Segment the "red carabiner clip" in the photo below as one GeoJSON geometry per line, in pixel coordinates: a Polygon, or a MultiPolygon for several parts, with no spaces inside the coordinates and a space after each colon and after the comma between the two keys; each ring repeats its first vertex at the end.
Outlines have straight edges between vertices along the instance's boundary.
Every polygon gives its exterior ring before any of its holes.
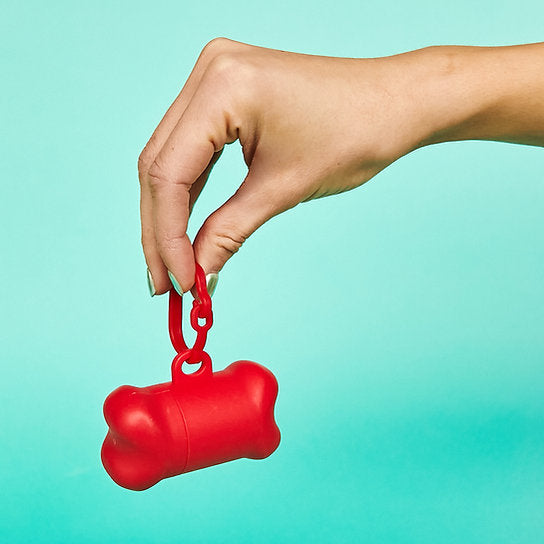
{"type": "Polygon", "coordinates": [[[189,363],[195,363],[200,362],[206,341],[208,331],[211,327],[213,323],[213,316],[211,304],[211,298],[207,290],[206,279],[204,271],[200,265],[196,262],[195,279],[195,283],[197,291],[197,297],[193,301],[193,306],[190,313],[190,320],[192,328],[196,331],[197,336],[192,348],[188,347],[184,339],[182,329],[182,297],[172,288],[169,295],[169,311],[168,315],[169,333],[172,344],[177,354],[187,352],[191,352],[186,360],[189,363]],[[199,323],[199,319],[205,319],[204,325],[199,323]]]}

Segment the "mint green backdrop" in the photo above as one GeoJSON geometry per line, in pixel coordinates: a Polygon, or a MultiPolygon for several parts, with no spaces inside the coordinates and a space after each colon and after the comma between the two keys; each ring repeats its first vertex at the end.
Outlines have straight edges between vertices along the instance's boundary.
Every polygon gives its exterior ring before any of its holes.
{"type": "MultiPolygon", "coordinates": [[[[228,543],[309,542],[533,544],[544,541],[544,229],[544,150],[504,144],[469,142],[426,148],[400,160],[368,184],[352,192],[303,205],[271,221],[255,234],[222,272],[214,300],[216,320],[208,346],[217,369],[243,357],[271,367],[281,384],[276,413],[283,440],[275,455],[264,461],[237,461],[164,481],[143,493],[118,488],[103,471],[98,454],[106,429],[101,412],[104,396],[121,383],[144,385],[166,380],[173,353],[166,330],[166,297],[149,299],[139,238],[137,155],[180,88],[204,43],[219,35],[267,47],[334,56],[380,56],[434,44],[511,44],[544,40],[544,4],[540,1],[459,1],[211,2],[3,2],[1,12],[2,176],[0,206],[1,314],[0,541],[8,543],[228,543]]],[[[230,195],[243,178],[245,169],[238,144],[230,145],[199,202],[190,226],[192,236],[205,217],[230,195]]]]}

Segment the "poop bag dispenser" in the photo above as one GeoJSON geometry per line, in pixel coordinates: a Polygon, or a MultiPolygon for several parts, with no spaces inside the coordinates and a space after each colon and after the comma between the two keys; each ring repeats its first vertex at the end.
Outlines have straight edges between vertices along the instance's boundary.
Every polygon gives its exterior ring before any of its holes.
{"type": "Polygon", "coordinates": [[[172,288],[169,295],[169,330],[172,343],[177,353],[171,365],[172,381],[145,387],[122,386],[113,391],[104,401],[104,415],[109,428],[101,450],[102,464],[113,480],[122,487],[134,490],[145,490],[165,478],[239,458],[263,459],[271,454],[279,445],[280,433],[274,419],[274,407],[278,390],[277,382],[273,374],[263,366],[251,361],[237,361],[221,371],[213,372],[211,359],[204,350],[207,334],[213,322],[211,300],[206,288],[205,273],[197,263],[196,268],[197,297],[193,302],[190,318],[191,325],[197,334],[194,346],[189,349],[184,341],[181,327],[182,299],[172,288]],[[184,373],[184,364],[201,366],[193,373],[184,373]]]}

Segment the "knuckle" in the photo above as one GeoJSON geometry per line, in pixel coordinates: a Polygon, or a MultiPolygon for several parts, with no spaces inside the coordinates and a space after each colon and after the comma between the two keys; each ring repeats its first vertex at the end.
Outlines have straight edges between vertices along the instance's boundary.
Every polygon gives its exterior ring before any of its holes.
{"type": "Polygon", "coordinates": [[[147,175],[152,192],[156,192],[160,188],[169,182],[169,175],[167,170],[164,166],[161,160],[156,157],[148,168],[147,175]]]}
{"type": "Polygon", "coordinates": [[[239,57],[237,54],[230,52],[223,52],[218,54],[217,54],[209,64],[208,69],[208,73],[217,76],[221,76],[230,75],[236,71],[239,61],[239,57]]]}
{"type": "Polygon", "coordinates": [[[218,247],[224,251],[230,255],[228,256],[234,255],[241,247],[247,238],[238,231],[232,230],[220,230],[215,232],[212,236],[214,244],[218,247]]]}
{"type": "Polygon", "coordinates": [[[229,49],[234,45],[233,41],[227,38],[223,37],[216,37],[207,43],[202,50],[202,56],[213,56],[216,54],[229,49]]]}
{"type": "Polygon", "coordinates": [[[151,153],[148,146],[146,146],[139,155],[137,163],[139,177],[142,179],[146,175],[153,160],[151,153]]]}
{"type": "Polygon", "coordinates": [[[228,86],[233,85],[238,88],[244,86],[244,87],[252,81],[255,70],[253,66],[248,60],[246,56],[242,53],[236,52],[224,52],[215,56],[208,66],[207,73],[208,78],[211,78],[214,85],[228,86]]]}

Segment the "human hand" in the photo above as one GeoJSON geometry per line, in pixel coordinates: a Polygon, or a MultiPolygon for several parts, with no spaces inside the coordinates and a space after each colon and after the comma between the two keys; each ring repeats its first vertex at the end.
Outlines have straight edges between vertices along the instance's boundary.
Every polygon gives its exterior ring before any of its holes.
{"type": "Polygon", "coordinates": [[[183,89],[157,128],[140,156],[142,243],[156,293],[165,293],[171,286],[167,270],[175,277],[184,292],[193,286],[195,258],[207,273],[217,273],[251,233],[271,217],[304,201],[345,191],[365,182],[399,156],[407,152],[415,144],[413,121],[405,108],[393,64],[375,59],[349,59],[312,56],[261,48],[221,38],[211,42],[205,47],[183,89]],[[224,146],[240,139],[248,174],[236,193],[204,222],[192,245],[185,231],[190,212],[224,146]]]}
{"type": "MultiPolygon", "coordinates": [[[[486,71],[480,69],[474,50],[510,48],[431,48],[379,59],[356,59],[313,56],[268,49],[220,38],[212,41],[204,48],[184,87],[157,128],[140,156],[142,242],[155,293],[160,294],[170,289],[169,270],[175,287],[184,293],[193,286],[196,259],[207,273],[217,273],[253,232],[270,218],[305,201],[346,191],[362,184],[398,158],[420,146],[451,139],[483,138],[494,139],[494,129],[506,141],[504,127],[494,127],[508,112],[501,118],[497,99],[491,100],[478,82],[494,83],[488,57],[483,59],[486,71]],[[248,174],[234,195],[204,222],[192,245],[186,232],[190,212],[224,146],[240,139],[248,174]]],[[[500,67],[498,76],[504,80],[504,67],[500,67]]]]}

